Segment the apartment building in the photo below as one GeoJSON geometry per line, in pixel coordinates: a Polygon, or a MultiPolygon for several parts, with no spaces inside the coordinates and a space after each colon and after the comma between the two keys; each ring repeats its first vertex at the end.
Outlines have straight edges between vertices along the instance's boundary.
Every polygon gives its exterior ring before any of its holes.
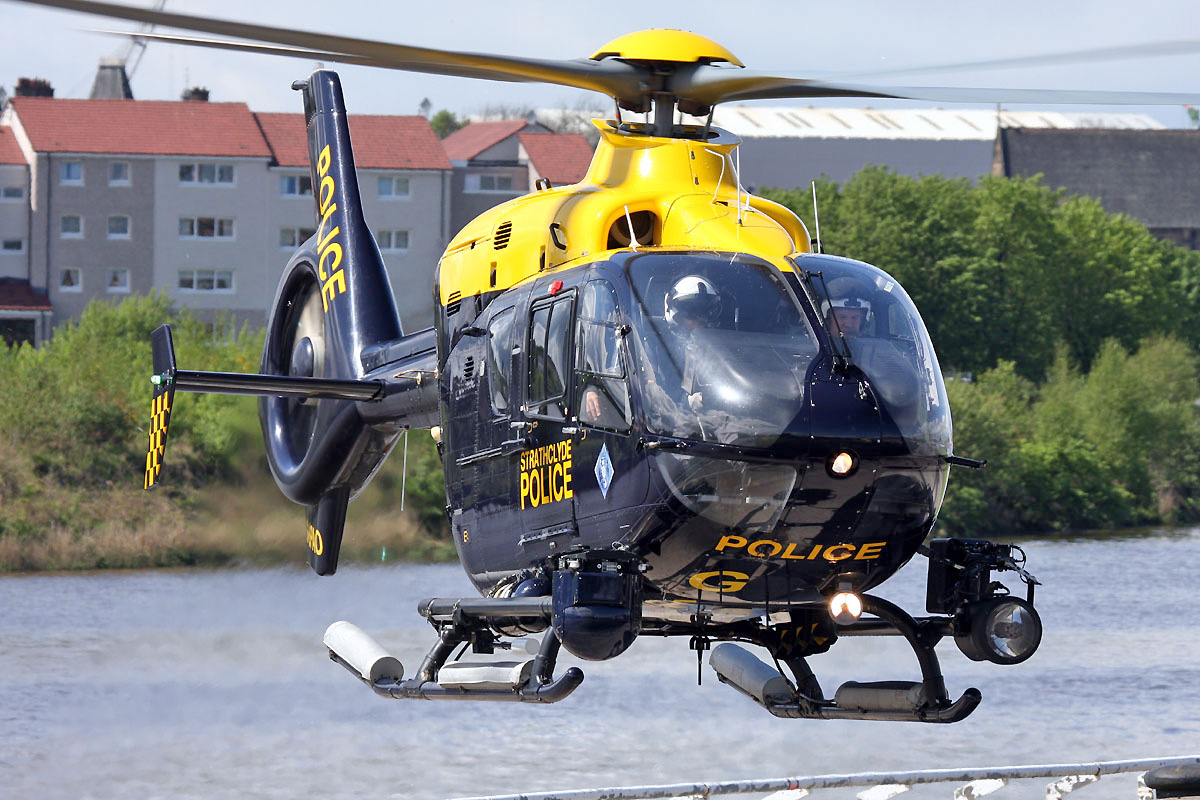
{"type": "Polygon", "coordinates": [[[11,129],[0,127],[0,343],[8,344],[25,341],[39,343],[51,334],[52,309],[43,283],[36,288],[31,284],[29,249],[30,225],[29,201],[30,189],[30,169],[11,129]]]}
{"type": "MultiPolygon", "coordinates": [[[[48,97],[15,97],[0,120],[0,196],[0,237],[14,242],[11,256],[0,255],[0,278],[26,282],[24,292],[0,290],[0,319],[11,313],[4,304],[21,293],[48,301],[55,324],[78,316],[90,301],[159,289],[206,320],[223,316],[253,324],[265,323],[282,268],[294,247],[313,232],[315,215],[302,114],[253,114],[244,103],[53,99],[48,97]]],[[[433,270],[450,235],[450,163],[424,118],[355,116],[350,122],[367,220],[380,243],[406,329],[430,323],[433,270]]],[[[31,308],[28,314],[42,314],[43,327],[27,338],[37,341],[49,334],[50,311],[31,308]]]]}

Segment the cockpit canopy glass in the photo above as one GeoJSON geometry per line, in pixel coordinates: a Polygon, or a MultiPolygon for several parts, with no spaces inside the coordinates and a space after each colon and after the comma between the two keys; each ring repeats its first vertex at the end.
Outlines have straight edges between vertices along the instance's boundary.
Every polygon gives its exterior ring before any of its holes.
{"type": "Polygon", "coordinates": [[[771,447],[787,436],[803,441],[810,434],[802,410],[807,371],[819,352],[818,341],[796,299],[777,269],[761,259],[741,254],[692,252],[670,253],[635,254],[626,262],[634,301],[631,349],[644,402],[647,427],[654,433],[704,441],[752,447],[771,447]]]}
{"type": "Polygon", "coordinates": [[[802,275],[820,305],[819,311],[837,350],[866,375],[883,411],[915,453],[934,454],[951,452],[951,416],[940,369],[928,332],[913,302],[897,281],[882,270],[861,262],[825,255],[811,255],[794,258],[798,274],[802,275]]]}

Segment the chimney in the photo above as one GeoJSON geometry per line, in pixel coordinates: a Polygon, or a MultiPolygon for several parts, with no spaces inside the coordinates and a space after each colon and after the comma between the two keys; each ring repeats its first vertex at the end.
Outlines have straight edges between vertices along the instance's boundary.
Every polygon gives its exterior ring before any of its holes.
{"type": "Polygon", "coordinates": [[[181,96],[181,100],[186,101],[207,102],[209,99],[209,89],[202,87],[193,87],[185,89],[181,96]]]}
{"type": "Polygon", "coordinates": [[[14,95],[18,97],[54,97],[54,91],[49,81],[39,78],[32,78],[20,77],[18,80],[14,95]]]}
{"type": "Polygon", "coordinates": [[[127,74],[125,61],[121,59],[109,58],[101,58],[89,99],[133,99],[133,95],[127,74]]]}

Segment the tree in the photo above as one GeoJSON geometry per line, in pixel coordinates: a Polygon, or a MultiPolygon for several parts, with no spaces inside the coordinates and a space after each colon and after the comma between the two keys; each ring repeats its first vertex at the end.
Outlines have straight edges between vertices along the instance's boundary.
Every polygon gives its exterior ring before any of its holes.
{"type": "Polygon", "coordinates": [[[454,113],[444,109],[435,113],[430,120],[430,125],[433,130],[439,139],[444,139],[451,134],[469,124],[469,120],[459,120],[454,113]]]}

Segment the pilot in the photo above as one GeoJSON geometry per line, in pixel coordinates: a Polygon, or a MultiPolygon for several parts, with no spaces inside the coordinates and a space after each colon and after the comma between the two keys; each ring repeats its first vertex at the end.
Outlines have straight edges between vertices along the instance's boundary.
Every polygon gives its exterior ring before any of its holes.
{"type": "MultiPolygon", "coordinates": [[[[872,387],[897,421],[911,422],[915,417],[920,390],[919,376],[911,360],[884,331],[871,332],[875,320],[872,314],[871,294],[863,283],[853,277],[842,277],[830,281],[828,286],[830,298],[827,316],[831,333],[852,341],[853,360],[870,378],[872,387]]],[[[880,309],[886,308],[886,298],[878,296],[880,309]]]]}
{"type": "Polygon", "coordinates": [[[710,327],[719,320],[722,310],[722,298],[711,282],[701,276],[689,275],[676,281],[665,298],[665,318],[667,323],[678,331],[688,334],[693,330],[710,327]]]}
{"type": "Polygon", "coordinates": [[[665,299],[665,320],[671,330],[675,333],[673,359],[682,372],[682,386],[687,404],[693,412],[701,412],[704,401],[703,394],[692,385],[691,370],[695,365],[690,362],[688,349],[693,345],[693,332],[700,329],[715,327],[721,317],[723,306],[721,295],[708,279],[697,275],[687,275],[677,280],[668,292],[665,299]]]}
{"type": "Polygon", "coordinates": [[[831,281],[829,287],[830,301],[827,318],[832,332],[839,333],[846,338],[856,338],[868,335],[868,326],[871,316],[871,304],[866,290],[859,281],[852,278],[840,278],[831,281]]]}

